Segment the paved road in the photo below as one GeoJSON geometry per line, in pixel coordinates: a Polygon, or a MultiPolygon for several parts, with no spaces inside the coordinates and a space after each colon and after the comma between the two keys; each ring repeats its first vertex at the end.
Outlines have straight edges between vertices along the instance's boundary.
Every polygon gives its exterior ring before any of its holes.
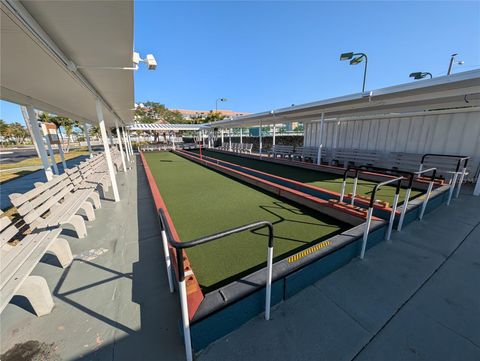
{"type": "Polygon", "coordinates": [[[33,157],[37,155],[35,150],[33,146],[29,147],[7,148],[0,148],[0,164],[11,163],[19,162],[27,158],[33,157]]]}

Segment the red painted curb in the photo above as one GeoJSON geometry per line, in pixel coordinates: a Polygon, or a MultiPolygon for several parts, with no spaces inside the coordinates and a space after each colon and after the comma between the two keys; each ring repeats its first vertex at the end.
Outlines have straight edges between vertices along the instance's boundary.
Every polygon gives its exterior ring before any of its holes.
{"type": "MultiPolygon", "coordinates": [[[[165,217],[173,237],[176,242],[181,242],[165,203],[161,195],[147,162],[144,157],[143,152],[139,152],[145,171],[149,185],[155,204],[157,212],[161,207],[164,211],[165,217]]],[[[204,298],[202,291],[194,274],[185,277],[186,281],[189,319],[192,320],[195,314],[204,298]]],[[[169,245],[169,249],[173,267],[178,278],[178,275],[176,253],[172,246],[169,245]]],[[[187,272],[191,270],[191,265],[185,252],[183,252],[185,269],[187,272]]]]}

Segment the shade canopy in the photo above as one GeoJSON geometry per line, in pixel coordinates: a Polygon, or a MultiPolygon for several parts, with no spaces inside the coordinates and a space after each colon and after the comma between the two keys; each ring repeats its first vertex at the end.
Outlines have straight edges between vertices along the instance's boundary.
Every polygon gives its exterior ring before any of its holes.
{"type": "Polygon", "coordinates": [[[100,98],[103,106],[105,121],[110,127],[117,119],[122,125],[133,122],[134,95],[133,78],[133,70],[99,69],[97,67],[132,67],[133,39],[133,1],[126,0],[118,1],[29,1],[1,0],[1,71],[0,75],[1,99],[24,105],[31,105],[38,109],[84,122],[95,123],[97,119],[95,101],[100,98]],[[75,69],[75,65],[88,67],[75,69]]]}
{"type": "Polygon", "coordinates": [[[244,116],[234,117],[209,124],[209,126],[229,128],[236,127],[258,127],[260,123],[264,125],[297,122],[308,123],[318,121],[323,113],[332,120],[337,120],[352,117],[363,117],[436,110],[442,109],[480,106],[480,69],[466,72],[418,81],[391,87],[314,102],[244,116]]]}
{"type": "Polygon", "coordinates": [[[128,126],[128,129],[134,131],[161,131],[159,132],[166,131],[197,131],[205,127],[199,124],[156,124],[158,123],[149,124],[137,123],[132,125],[128,126]]]}

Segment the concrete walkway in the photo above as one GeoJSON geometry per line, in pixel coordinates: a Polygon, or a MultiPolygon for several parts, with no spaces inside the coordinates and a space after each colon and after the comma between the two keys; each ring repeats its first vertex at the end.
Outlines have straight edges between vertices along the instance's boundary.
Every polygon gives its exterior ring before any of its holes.
{"type": "MultiPolygon", "coordinates": [[[[471,196],[471,188],[449,207],[442,206],[423,221],[410,224],[401,234],[395,233],[392,242],[380,244],[369,251],[364,261],[356,260],[276,307],[272,313],[272,320],[267,322],[260,316],[208,348],[197,357],[198,361],[254,360],[386,360],[390,361],[403,360],[480,360],[480,286],[480,198],[471,196]]],[[[142,166],[134,163],[132,171],[117,174],[121,201],[115,204],[110,193],[96,212],[97,220],[88,223],[88,237],[80,240],[70,235],[69,229],[63,232],[74,253],[74,264],[64,270],[55,266],[52,258],[46,257],[32,273],[45,277],[54,295],[55,307],[51,314],[39,318],[19,307],[25,300],[17,299],[0,314],[0,357],[1,361],[22,360],[129,360],[184,360],[184,351],[179,329],[180,312],[177,294],[169,295],[158,224],[151,195],[142,166]]]]}
{"type": "Polygon", "coordinates": [[[402,233],[395,233],[391,242],[385,242],[368,251],[365,261],[356,260],[276,307],[273,312],[271,321],[266,321],[260,316],[206,349],[197,359],[204,361],[211,360],[328,360],[367,360],[371,361],[440,360],[480,360],[480,198],[471,195],[472,189],[465,190],[459,200],[454,201],[450,207],[443,206],[427,216],[423,222],[416,222],[406,227],[402,233]]]}
{"type": "Polygon", "coordinates": [[[70,244],[74,258],[72,265],[64,270],[54,264],[52,258],[47,257],[34,269],[33,274],[45,277],[54,296],[55,307],[50,314],[39,318],[19,307],[24,300],[16,299],[14,304],[9,304],[0,316],[1,332],[0,360],[4,361],[37,360],[47,361],[70,360],[123,360],[127,361],[146,360],[184,360],[184,350],[178,326],[180,316],[178,294],[169,294],[158,221],[150,191],[142,165],[133,165],[133,169],[126,174],[121,172],[117,176],[121,199],[119,203],[112,202],[112,194],[107,195],[108,200],[102,200],[102,208],[96,211],[96,221],[87,222],[88,236],[82,240],[70,236],[71,232],[64,230],[63,235],[70,244]],[[21,354],[30,356],[22,358],[21,354]]]}

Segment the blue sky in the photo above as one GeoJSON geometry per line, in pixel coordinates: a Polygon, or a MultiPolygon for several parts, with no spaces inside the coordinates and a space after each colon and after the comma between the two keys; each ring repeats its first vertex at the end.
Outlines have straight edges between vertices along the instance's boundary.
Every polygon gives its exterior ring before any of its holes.
{"type": "MultiPolygon", "coordinates": [[[[446,74],[451,53],[457,52],[466,65],[454,68],[456,72],[480,68],[480,6],[478,2],[208,2],[171,2],[137,1],[135,5],[135,49],[143,55],[153,52],[159,65],[156,72],[141,69],[135,76],[135,101],[153,100],[166,104],[170,108],[197,109],[213,109],[217,98],[225,97],[230,100],[218,107],[237,111],[256,112],[358,92],[361,88],[363,65],[351,66],[346,62],[339,62],[339,54],[346,51],[362,51],[369,55],[369,67],[366,89],[373,89],[409,82],[408,74],[413,71],[429,71],[435,76],[446,74]]],[[[2,102],[1,117],[8,121],[23,121],[17,107],[2,102]]]]}

